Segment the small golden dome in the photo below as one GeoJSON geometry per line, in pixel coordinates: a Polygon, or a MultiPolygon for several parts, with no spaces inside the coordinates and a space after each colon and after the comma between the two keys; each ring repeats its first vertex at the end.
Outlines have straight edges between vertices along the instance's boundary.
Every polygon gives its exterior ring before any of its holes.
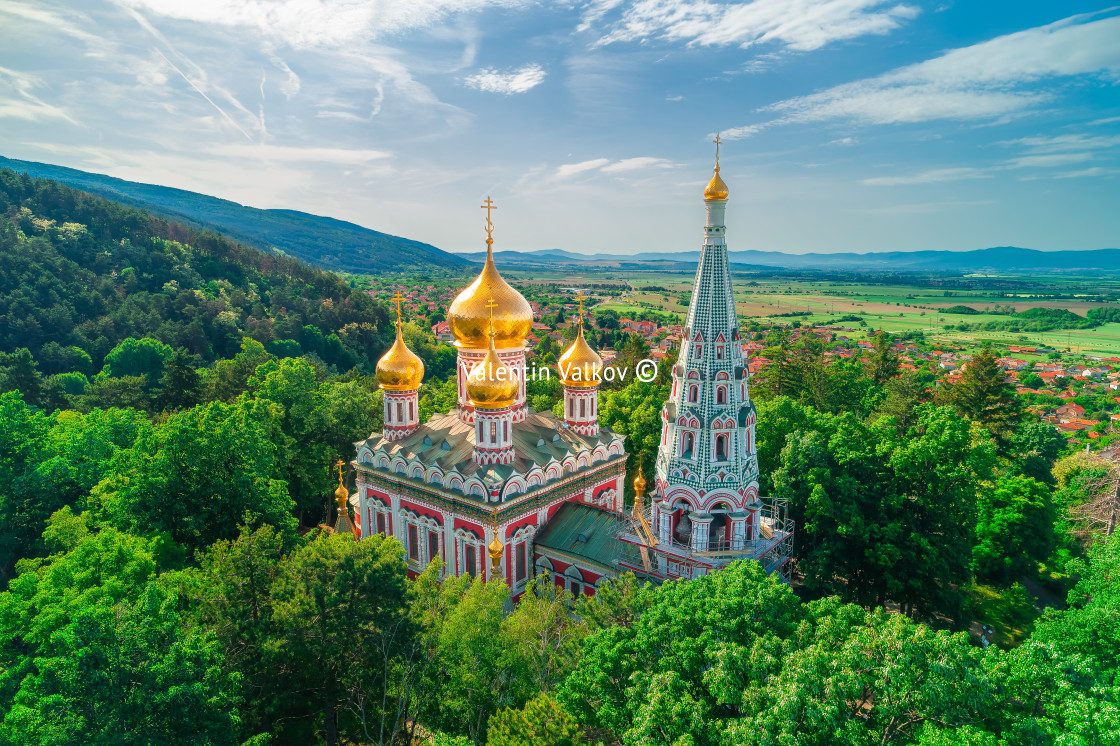
{"type": "Polygon", "coordinates": [[[705,200],[726,200],[729,194],[727,186],[720,176],[720,168],[716,166],[715,171],[704,192],[704,196],[705,200]]]}
{"type": "Polygon", "coordinates": [[[418,389],[423,379],[425,368],[421,359],[407,347],[402,336],[402,325],[398,318],[395,343],[379,360],[376,367],[376,377],[382,389],[393,391],[410,391],[418,389]]]}
{"type": "Polygon", "coordinates": [[[340,484],[334,493],[336,501],[340,507],[345,504],[349,497],[348,489],[344,485],[340,484]]]}
{"type": "Polygon", "coordinates": [[[633,484],[634,484],[635,492],[640,496],[643,494],[647,486],[647,483],[642,473],[639,470],[639,474],[635,478],[633,484]]]}
{"type": "Polygon", "coordinates": [[[467,384],[467,394],[473,406],[483,409],[498,409],[511,406],[517,397],[520,388],[516,371],[499,358],[496,352],[494,340],[495,335],[492,331],[489,336],[488,351],[484,359],[475,365],[468,377],[467,384]]]}
{"type": "Polygon", "coordinates": [[[447,319],[457,347],[479,349],[487,346],[488,331],[492,321],[496,348],[503,349],[522,346],[532,328],[533,312],[528,302],[500,276],[493,261],[492,240],[493,225],[490,219],[490,211],[496,207],[488,197],[483,207],[487,212],[487,257],[480,275],[455,298],[447,313],[447,319]],[[497,312],[492,320],[488,304],[489,298],[494,301],[497,312]]]}
{"type": "Polygon", "coordinates": [[[496,535],[488,546],[488,553],[492,560],[500,560],[504,553],[504,547],[497,537],[496,535]]]}
{"type": "Polygon", "coordinates": [[[590,346],[586,341],[583,330],[583,326],[580,322],[578,334],[572,345],[562,354],[557,363],[562,384],[569,387],[588,388],[599,386],[602,367],[602,359],[590,346]]]}

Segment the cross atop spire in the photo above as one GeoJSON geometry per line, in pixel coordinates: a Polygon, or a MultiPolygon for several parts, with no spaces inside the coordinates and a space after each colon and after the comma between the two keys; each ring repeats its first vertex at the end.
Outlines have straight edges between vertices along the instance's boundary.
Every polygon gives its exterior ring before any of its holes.
{"type": "Polygon", "coordinates": [[[581,289],[577,291],[577,295],[576,297],[579,304],[579,313],[578,322],[581,329],[583,325],[583,301],[585,297],[581,289]]]}
{"type": "Polygon", "coordinates": [[[494,227],[491,218],[491,211],[496,209],[496,205],[488,195],[481,208],[486,210],[487,214],[486,225],[487,238],[486,243],[490,246],[493,242],[492,233],[494,227]]]}
{"type": "Polygon", "coordinates": [[[715,171],[720,171],[719,160],[719,149],[722,142],[721,138],[719,133],[717,133],[715,138],[713,141],[716,146],[715,165],[715,171]]]}
{"type": "Polygon", "coordinates": [[[396,305],[397,323],[398,327],[402,324],[401,303],[404,299],[399,289],[398,289],[395,296],[392,299],[396,305]]]}

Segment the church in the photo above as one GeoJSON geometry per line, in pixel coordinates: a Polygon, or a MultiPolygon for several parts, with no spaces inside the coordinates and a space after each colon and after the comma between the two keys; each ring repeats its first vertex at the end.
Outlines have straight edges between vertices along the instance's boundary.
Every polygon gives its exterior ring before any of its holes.
{"type": "Polygon", "coordinates": [[[501,277],[493,258],[492,202],[487,198],[487,256],[479,276],[455,298],[447,315],[457,351],[457,407],[420,423],[418,396],[425,366],[403,341],[398,295],[396,341],[378,363],[377,377],[384,394],[384,429],[356,445],[357,494],[349,499],[361,537],[382,533],[401,540],[410,573],[418,573],[439,557],[447,574],[502,579],[516,599],[535,575],[547,575],[572,593],[592,595],[598,583],[629,570],[654,582],[699,576],[743,557],[761,560],[770,571],[780,571],[788,559],[793,530],[780,504],[759,498],[754,407],[750,400],[724,236],[724,213],[728,192],[719,172],[718,139],[715,172],[703,195],[708,219],[679,359],[672,369],[671,397],[662,410],[662,431],[649,507],[642,501],[647,484],[640,470],[634,481],[637,499],[629,511],[623,501],[627,454],[624,437],[598,424],[598,406],[601,359],[584,338],[582,305],[575,340],[559,359],[556,370],[563,385],[563,417],[530,408],[525,395],[526,345],[534,318],[528,302],[501,277]]]}

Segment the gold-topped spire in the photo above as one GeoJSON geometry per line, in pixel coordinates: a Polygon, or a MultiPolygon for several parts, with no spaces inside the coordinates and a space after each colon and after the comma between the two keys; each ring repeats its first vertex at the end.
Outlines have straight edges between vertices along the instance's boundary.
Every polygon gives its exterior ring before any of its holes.
{"type": "Polygon", "coordinates": [[[716,144],[716,156],[713,176],[705,189],[704,194],[705,200],[727,200],[729,193],[728,188],[726,184],[722,179],[720,175],[719,154],[719,149],[722,141],[718,132],[713,142],[716,144]]]}
{"type": "Polygon", "coordinates": [[[355,534],[355,528],[349,514],[349,492],[345,486],[344,463],[341,457],[337,462],[339,477],[339,484],[334,493],[337,509],[336,521],[333,526],[333,533],[346,535],[353,538],[355,534]]]}
{"type": "Polygon", "coordinates": [[[379,360],[376,367],[376,376],[381,388],[390,391],[409,391],[418,389],[422,381],[425,368],[422,360],[408,348],[403,339],[403,326],[400,304],[403,299],[399,289],[393,299],[396,304],[396,338],[393,345],[379,360]]]}
{"type": "Polygon", "coordinates": [[[585,339],[583,323],[583,295],[581,289],[577,295],[579,306],[579,314],[577,335],[571,346],[562,354],[557,363],[562,384],[569,387],[588,388],[598,386],[601,379],[602,359],[590,346],[585,339]]]}
{"type": "Polygon", "coordinates": [[[497,318],[493,320],[496,348],[503,349],[521,347],[532,328],[533,312],[527,301],[500,276],[493,259],[493,226],[491,212],[497,208],[492,199],[488,197],[481,207],[487,211],[486,228],[487,254],[483,269],[473,283],[459,294],[448,309],[447,318],[457,347],[479,349],[487,346],[488,326],[486,301],[487,293],[496,299],[498,311],[497,318]]]}
{"type": "Polygon", "coordinates": [[[492,515],[492,525],[494,533],[494,537],[488,546],[488,553],[491,559],[491,571],[490,575],[491,579],[499,578],[501,574],[500,566],[502,558],[504,554],[504,546],[498,537],[498,527],[496,511],[492,515]]]}
{"type": "Polygon", "coordinates": [[[638,505],[641,501],[648,482],[644,479],[642,464],[643,456],[641,452],[639,452],[639,460],[638,473],[633,482],[636,497],[635,498],[635,504],[638,505]]]}
{"type": "Polygon", "coordinates": [[[498,409],[511,406],[516,398],[520,387],[516,372],[497,355],[495,344],[495,335],[493,319],[493,311],[498,305],[490,295],[486,305],[491,318],[488,333],[488,349],[485,357],[475,365],[467,379],[467,393],[471,402],[476,408],[487,409],[498,409]]]}

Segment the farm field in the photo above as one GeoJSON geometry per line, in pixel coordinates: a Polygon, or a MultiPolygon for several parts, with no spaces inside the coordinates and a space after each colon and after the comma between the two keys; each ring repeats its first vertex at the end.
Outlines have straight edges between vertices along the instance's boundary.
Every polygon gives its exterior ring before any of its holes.
{"type": "MultiPolygon", "coordinates": [[[[799,322],[803,325],[835,325],[850,328],[849,337],[861,338],[877,328],[896,333],[921,330],[932,340],[951,346],[969,347],[988,341],[1006,345],[1045,346],[1091,354],[1120,355],[1120,324],[1112,323],[1093,328],[1030,332],[949,329],[963,323],[980,325],[1009,318],[1007,314],[984,312],[1013,308],[1017,313],[1032,308],[1066,309],[1084,317],[1090,309],[1115,304],[1120,297],[1120,278],[1029,275],[1010,277],[919,276],[912,285],[896,281],[889,283],[795,279],[757,273],[734,272],[733,285],[740,319],[774,323],[799,322]],[[967,306],[978,311],[974,314],[946,313],[952,306],[967,306]],[[856,315],[865,321],[865,327],[853,319],[838,320],[856,315]]],[[[508,272],[512,279],[526,283],[557,283],[570,286],[600,286],[592,293],[598,300],[596,308],[617,310],[623,316],[647,310],[685,315],[693,278],[693,272],[648,270],[626,271],[612,269],[599,271],[508,272]]]]}

